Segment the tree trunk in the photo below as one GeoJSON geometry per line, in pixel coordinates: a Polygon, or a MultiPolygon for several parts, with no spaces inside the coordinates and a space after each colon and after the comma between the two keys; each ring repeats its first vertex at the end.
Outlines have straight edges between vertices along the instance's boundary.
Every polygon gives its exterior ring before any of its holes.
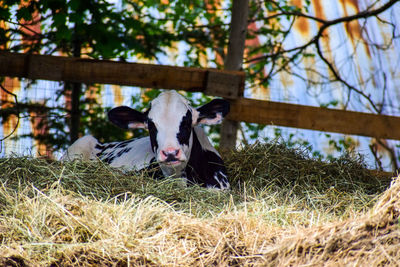
{"type": "MultiPolygon", "coordinates": [[[[227,55],[225,60],[224,67],[227,70],[241,70],[242,66],[248,22],[249,0],[233,0],[231,18],[230,31],[228,49],[227,55]]],[[[237,134],[239,122],[226,119],[223,122],[221,128],[221,135],[220,148],[223,150],[231,150],[235,148],[236,144],[237,134]]]]}

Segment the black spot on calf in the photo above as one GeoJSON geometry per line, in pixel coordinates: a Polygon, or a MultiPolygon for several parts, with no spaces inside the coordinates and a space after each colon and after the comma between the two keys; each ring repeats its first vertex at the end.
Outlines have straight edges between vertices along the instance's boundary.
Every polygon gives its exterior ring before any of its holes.
{"type": "Polygon", "coordinates": [[[186,114],[182,119],[180,123],[179,130],[178,134],[177,132],[177,136],[178,142],[182,145],[189,145],[190,133],[191,135],[192,127],[192,113],[188,110],[186,114]]]}
{"type": "Polygon", "coordinates": [[[105,162],[109,164],[111,164],[115,158],[112,154],[111,156],[104,159],[104,163],[105,162]]]}
{"type": "Polygon", "coordinates": [[[195,132],[193,130],[193,143],[191,155],[185,170],[187,180],[191,183],[198,184],[208,187],[222,188],[223,187],[229,187],[229,183],[227,179],[227,171],[223,161],[217,154],[212,151],[204,150],[201,145],[195,132]]]}
{"type": "Polygon", "coordinates": [[[117,156],[117,158],[122,156],[123,155],[127,153],[131,150],[131,147],[129,147],[124,149],[123,149],[117,153],[116,158],[117,156]]]}
{"type": "Polygon", "coordinates": [[[157,137],[157,135],[158,131],[154,123],[151,119],[148,119],[148,129],[151,143],[151,147],[154,153],[158,148],[157,137]]]}

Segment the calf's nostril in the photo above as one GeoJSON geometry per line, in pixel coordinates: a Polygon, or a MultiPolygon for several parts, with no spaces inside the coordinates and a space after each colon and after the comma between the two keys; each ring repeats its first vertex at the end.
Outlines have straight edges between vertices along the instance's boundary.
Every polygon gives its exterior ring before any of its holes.
{"type": "Polygon", "coordinates": [[[175,149],[177,150],[162,150],[161,152],[163,156],[167,157],[172,155],[173,156],[178,156],[180,153],[180,149],[175,149]]]}
{"type": "Polygon", "coordinates": [[[177,149],[169,148],[170,149],[161,150],[160,153],[160,160],[166,162],[173,162],[180,161],[180,158],[182,153],[181,149],[177,149]]]}

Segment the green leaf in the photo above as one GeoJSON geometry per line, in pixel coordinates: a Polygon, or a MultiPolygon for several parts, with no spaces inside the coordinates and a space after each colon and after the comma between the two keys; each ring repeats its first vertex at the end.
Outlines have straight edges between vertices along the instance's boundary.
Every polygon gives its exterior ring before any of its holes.
{"type": "Polygon", "coordinates": [[[65,13],[61,13],[61,12],[59,13],[55,13],[52,18],[54,22],[53,24],[54,26],[52,27],[57,28],[63,26],[67,25],[66,24],[66,22],[67,18],[65,13]]]}

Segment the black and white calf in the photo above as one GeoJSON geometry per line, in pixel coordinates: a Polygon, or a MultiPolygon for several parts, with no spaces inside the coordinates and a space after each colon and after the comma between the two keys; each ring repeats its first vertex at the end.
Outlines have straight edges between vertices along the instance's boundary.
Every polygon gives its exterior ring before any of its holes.
{"type": "Polygon", "coordinates": [[[69,147],[62,159],[71,160],[77,158],[87,160],[99,158],[114,167],[119,167],[129,170],[140,170],[146,168],[153,162],[158,162],[164,176],[181,177],[186,178],[189,183],[196,183],[209,188],[228,189],[229,185],[226,169],[223,161],[218,153],[211,144],[203,129],[197,125],[203,124],[211,125],[220,123],[229,111],[229,102],[221,99],[216,99],[196,109],[190,106],[189,101],[175,91],[165,91],[152,101],[148,110],[143,113],[125,106],[117,107],[109,111],[108,117],[111,122],[120,127],[127,129],[144,128],[149,130],[149,136],[143,138],[102,144],[92,136],[85,136],[79,139],[69,147]]]}

